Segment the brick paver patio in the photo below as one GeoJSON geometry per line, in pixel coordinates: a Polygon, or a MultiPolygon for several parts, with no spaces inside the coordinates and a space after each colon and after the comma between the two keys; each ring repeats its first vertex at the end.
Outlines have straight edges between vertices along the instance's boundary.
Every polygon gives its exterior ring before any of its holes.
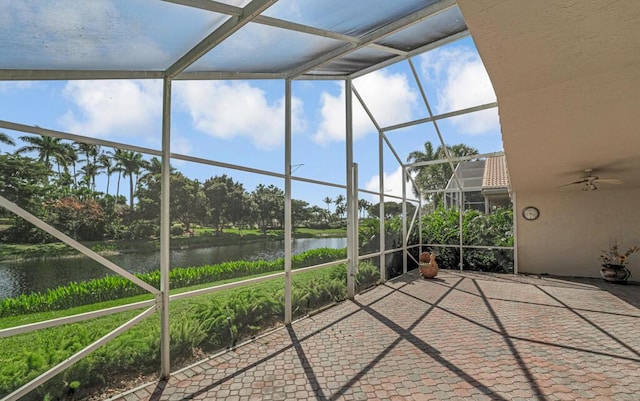
{"type": "Polygon", "coordinates": [[[294,400],[299,399],[334,400],[640,400],[640,285],[609,285],[599,280],[566,280],[548,277],[493,275],[441,271],[435,280],[420,279],[413,273],[322,312],[183,370],[165,382],[149,384],[114,398],[119,401],[156,400],[294,400]]]}

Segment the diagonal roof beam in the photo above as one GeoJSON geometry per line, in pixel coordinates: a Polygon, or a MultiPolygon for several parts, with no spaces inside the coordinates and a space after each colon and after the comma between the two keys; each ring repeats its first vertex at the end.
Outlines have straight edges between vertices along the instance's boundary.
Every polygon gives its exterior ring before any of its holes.
{"type": "MultiPolygon", "coordinates": [[[[351,43],[357,43],[361,40],[356,37],[310,26],[263,15],[259,15],[254,18],[252,22],[268,26],[280,28],[292,31],[314,35],[343,41],[351,43]]],[[[242,15],[242,8],[217,2],[210,0],[161,0],[163,1],[199,9],[216,12],[238,17],[242,15]]],[[[404,55],[406,52],[391,47],[375,44],[371,44],[370,46],[393,54],[404,55]]]]}
{"type": "MultiPolygon", "coordinates": [[[[296,23],[268,16],[261,15],[256,17],[253,22],[265,25],[284,29],[292,31],[314,35],[343,41],[345,42],[358,44],[361,40],[354,36],[347,35],[336,32],[296,23]]],[[[406,52],[390,47],[373,43],[369,46],[375,47],[381,50],[400,55],[405,54],[406,52]]]]}
{"type": "Polygon", "coordinates": [[[196,8],[204,10],[211,11],[232,16],[240,17],[243,12],[243,8],[227,4],[212,0],[160,0],[165,2],[170,3],[196,8]]]}
{"type": "Polygon", "coordinates": [[[254,0],[243,8],[242,16],[231,16],[228,20],[189,51],[167,69],[166,74],[169,78],[173,78],[179,74],[205,54],[255,18],[262,12],[278,0],[254,0]]]}
{"type": "Polygon", "coordinates": [[[469,35],[468,28],[462,31],[423,46],[408,52],[403,55],[399,55],[359,71],[350,75],[351,78],[354,79],[385,67],[415,56],[425,53],[430,50],[437,48],[460,39],[469,35]]]}
{"type": "Polygon", "coordinates": [[[318,67],[341,57],[349,53],[371,44],[376,41],[393,34],[412,25],[420,22],[426,19],[457,5],[456,0],[443,0],[439,2],[428,6],[419,11],[393,22],[373,32],[362,37],[358,43],[348,43],[339,47],[312,61],[296,68],[290,71],[288,75],[293,78],[300,76],[318,67]]]}

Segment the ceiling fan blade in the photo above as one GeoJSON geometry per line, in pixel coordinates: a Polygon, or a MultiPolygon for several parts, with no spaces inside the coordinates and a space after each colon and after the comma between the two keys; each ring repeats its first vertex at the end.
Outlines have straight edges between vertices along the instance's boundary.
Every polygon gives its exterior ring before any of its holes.
{"type": "Polygon", "coordinates": [[[574,185],[583,184],[590,181],[588,178],[584,178],[570,183],[558,186],[557,188],[565,187],[567,186],[574,185]]]}

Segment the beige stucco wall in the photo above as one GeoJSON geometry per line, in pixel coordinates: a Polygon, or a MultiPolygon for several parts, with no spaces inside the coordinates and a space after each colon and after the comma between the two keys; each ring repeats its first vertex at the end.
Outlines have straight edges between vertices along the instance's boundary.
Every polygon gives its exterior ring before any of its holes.
{"type": "MultiPolygon", "coordinates": [[[[615,190],[579,191],[544,193],[517,193],[518,268],[520,273],[545,273],[564,276],[587,277],[600,277],[599,272],[600,264],[598,258],[602,249],[607,248],[610,240],[616,239],[624,250],[633,245],[640,245],[640,190],[615,190]],[[527,206],[536,206],[540,211],[540,217],[534,221],[527,221],[522,216],[522,210],[527,206]]],[[[630,257],[628,266],[633,274],[631,280],[640,282],[640,252],[630,257]]]]}

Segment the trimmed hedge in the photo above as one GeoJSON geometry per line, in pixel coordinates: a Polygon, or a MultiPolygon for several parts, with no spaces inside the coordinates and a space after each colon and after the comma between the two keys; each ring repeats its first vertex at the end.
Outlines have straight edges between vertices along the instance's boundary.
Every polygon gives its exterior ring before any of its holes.
{"type": "MultiPolygon", "coordinates": [[[[58,310],[144,294],[144,290],[122,276],[108,276],[103,278],[78,283],[73,282],[68,285],[55,288],[42,293],[23,294],[17,297],[0,300],[0,318],[38,312],[58,310]]],[[[175,268],[170,271],[170,278],[171,288],[181,288],[248,276],[284,270],[284,258],[271,261],[235,261],[212,265],[206,265],[197,267],[175,268]]],[[[321,248],[307,251],[301,254],[292,256],[292,268],[298,268],[315,265],[346,258],[346,249],[321,248]]],[[[160,282],[160,271],[155,271],[136,275],[142,280],[157,288],[160,282]]]]}
{"type": "MultiPolygon", "coordinates": [[[[284,312],[284,293],[283,278],[278,279],[171,302],[171,352],[173,369],[190,362],[197,356],[229,347],[263,332],[281,323],[284,312]]],[[[160,329],[158,314],[135,326],[43,385],[26,397],[25,401],[76,398],[102,392],[105,386],[118,383],[122,378],[156,373],[160,365],[160,329]]],[[[0,340],[0,398],[4,396],[81,349],[139,312],[129,311],[84,322],[46,329],[0,340]]],[[[327,305],[346,299],[346,264],[293,275],[293,308],[295,319],[327,305]]],[[[376,283],[379,278],[377,266],[365,263],[360,265],[356,281],[361,289],[376,283]]]]}

